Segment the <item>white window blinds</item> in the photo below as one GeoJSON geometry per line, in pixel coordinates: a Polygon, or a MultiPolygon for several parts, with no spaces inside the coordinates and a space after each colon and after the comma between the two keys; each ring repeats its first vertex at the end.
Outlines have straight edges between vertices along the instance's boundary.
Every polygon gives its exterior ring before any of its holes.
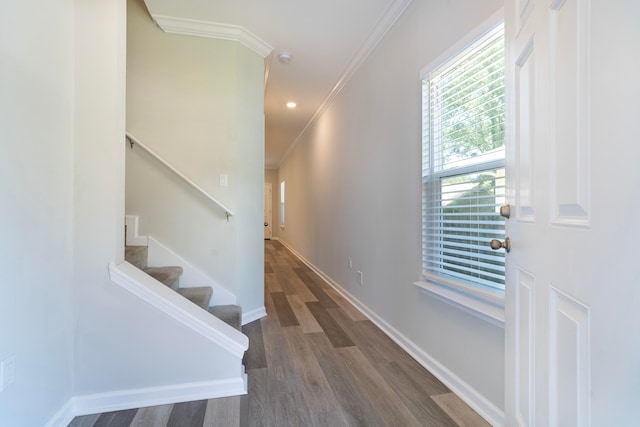
{"type": "Polygon", "coordinates": [[[428,74],[423,80],[423,268],[426,276],[434,275],[491,288],[504,289],[504,251],[491,251],[488,243],[493,239],[504,240],[504,221],[499,215],[499,207],[505,203],[504,136],[504,45],[503,26],[499,25],[456,56],[428,74]]]}

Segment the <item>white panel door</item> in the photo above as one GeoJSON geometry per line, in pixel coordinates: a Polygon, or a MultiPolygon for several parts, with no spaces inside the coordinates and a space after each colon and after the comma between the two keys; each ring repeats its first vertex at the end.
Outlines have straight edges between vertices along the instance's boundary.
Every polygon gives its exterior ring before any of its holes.
{"type": "Polygon", "coordinates": [[[265,183],[264,186],[264,239],[271,239],[272,237],[272,183],[265,183]]]}
{"type": "Polygon", "coordinates": [[[506,313],[506,426],[613,426],[640,425],[640,232],[638,217],[640,213],[640,107],[640,1],[627,0],[515,0],[504,2],[507,46],[508,142],[507,158],[508,194],[512,215],[506,222],[512,248],[507,258],[506,313]]]}

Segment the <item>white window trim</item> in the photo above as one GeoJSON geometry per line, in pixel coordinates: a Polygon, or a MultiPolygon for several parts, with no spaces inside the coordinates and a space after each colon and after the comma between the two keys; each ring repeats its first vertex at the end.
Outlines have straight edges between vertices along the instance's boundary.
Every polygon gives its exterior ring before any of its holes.
{"type": "Polygon", "coordinates": [[[504,294],[497,291],[493,292],[488,289],[484,289],[473,285],[467,285],[462,282],[451,280],[440,276],[424,273],[422,281],[414,282],[415,286],[419,287],[422,292],[494,325],[503,328],[505,320],[504,299],[504,294]]]}
{"type": "MultiPolygon", "coordinates": [[[[504,328],[505,318],[505,297],[504,292],[467,284],[463,282],[424,272],[422,280],[413,283],[424,293],[430,296],[501,328],[504,328]]],[[[500,9],[481,24],[440,55],[426,67],[421,70],[420,76],[421,80],[428,76],[430,72],[437,68],[454,56],[466,49],[469,45],[482,36],[504,19],[504,11],[500,9]]]]}
{"type": "Polygon", "coordinates": [[[421,70],[420,75],[421,80],[427,77],[434,70],[440,67],[444,63],[450,59],[463,51],[476,40],[492,29],[495,25],[504,20],[504,11],[501,9],[493,14],[452,46],[437,57],[434,60],[421,70]]]}

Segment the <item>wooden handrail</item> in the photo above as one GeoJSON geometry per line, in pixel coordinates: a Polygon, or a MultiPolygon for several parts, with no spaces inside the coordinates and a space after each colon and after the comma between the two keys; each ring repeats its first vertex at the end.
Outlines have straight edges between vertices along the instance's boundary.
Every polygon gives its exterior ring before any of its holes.
{"type": "Polygon", "coordinates": [[[126,132],[126,140],[131,146],[132,149],[135,144],[139,146],[176,175],[212,202],[224,210],[228,221],[230,217],[234,215],[232,211],[219,201],[198,185],[179,171],[159,155],[128,132],[126,132]]]}

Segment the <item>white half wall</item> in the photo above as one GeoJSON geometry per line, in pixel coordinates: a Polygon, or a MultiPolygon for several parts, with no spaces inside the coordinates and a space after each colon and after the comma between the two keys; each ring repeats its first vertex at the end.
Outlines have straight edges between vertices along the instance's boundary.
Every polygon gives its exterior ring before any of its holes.
{"type": "Polygon", "coordinates": [[[263,189],[264,175],[263,58],[237,42],[165,33],[155,25],[141,0],[129,0],[128,5],[127,123],[128,130],[182,173],[236,213],[228,222],[222,210],[199,195],[142,150],[127,148],[126,191],[126,214],[140,215],[140,234],[153,236],[237,297],[237,303],[247,312],[263,308],[264,255],[263,250],[263,189]],[[220,186],[220,175],[228,175],[228,186],[220,186]]]}
{"type": "Polygon", "coordinates": [[[308,131],[280,167],[278,181],[286,180],[286,228],[279,230],[279,237],[369,310],[382,322],[415,345],[414,352],[428,354],[436,364],[469,386],[467,398],[485,401],[501,410],[504,406],[504,330],[421,292],[413,283],[421,278],[421,92],[420,71],[500,8],[503,2],[495,0],[452,0],[448,1],[414,1],[392,29],[326,111],[308,131]],[[364,272],[364,284],[360,285],[356,274],[358,270],[364,272]],[[353,259],[353,270],[349,269],[347,258],[353,259]]]}
{"type": "Polygon", "coordinates": [[[30,2],[1,2],[0,14],[0,198],[2,207],[0,213],[0,362],[14,356],[13,381],[0,388],[0,426],[43,426],[71,398],[73,391],[73,196],[73,138],[74,94],[73,77],[74,55],[74,1],[35,0],[30,2]]]}
{"type": "Polygon", "coordinates": [[[191,328],[179,323],[162,311],[112,282],[109,277],[108,266],[111,262],[118,264],[123,261],[124,247],[125,87],[126,73],[126,2],[79,1],[75,10],[76,51],[75,72],[76,111],[75,132],[75,272],[74,307],[75,311],[74,396],[120,395],[139,390],[165,389],[192,383],[212,382],[239,377],[242,366],[239,358],[224,351],[191,328]]]}

